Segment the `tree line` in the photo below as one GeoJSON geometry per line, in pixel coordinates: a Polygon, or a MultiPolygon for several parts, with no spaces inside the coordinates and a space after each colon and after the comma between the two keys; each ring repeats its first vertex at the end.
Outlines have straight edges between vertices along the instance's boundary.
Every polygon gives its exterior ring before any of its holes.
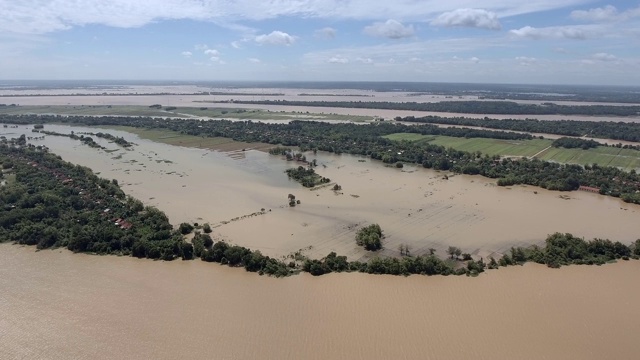
{"type": "Polygon", "coordinates": [[[588,136],[592,137],[636,142],[640,142],[640,123],[630,122],[592,121],[564,120],[555,120],[551,121],[532,119],[510,119],[472,118],[460,117],[448,118],[436,116],[430,116],[420,117],[408,116],[406,117],[396,117],[395,121],[411,122],[416,123],[467,126],[495,129],[560,135],[577,137],[588,136]]]}
{"type": "Polygon", "coordinates": [[[395,110],[422,111],[477,114],[524,115],[574,115],[597,116],[638,116],[640,112],[640,105],[625,105],[621,106],[607,105],[559,105],[554,103],[532,104],[524,104],[511,101],[464,101],[420,102],[388,102],[366,101],[299,101],[277,100],[265,100],[259,101],[235,100],[231,103],[243,104],[318,107],[349,108],[357,108],[395,110]]]}

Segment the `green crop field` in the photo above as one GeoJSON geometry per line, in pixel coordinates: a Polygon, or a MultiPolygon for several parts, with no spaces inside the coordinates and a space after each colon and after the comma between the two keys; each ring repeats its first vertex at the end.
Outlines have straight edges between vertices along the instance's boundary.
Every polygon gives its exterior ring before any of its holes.
{"type": "Polygon", "coordinates": [[[627,170],[640,169],[640,151],[636,150],[601,146],[597,148],[585,150],[577,149],[551,148],[552,140],[544,139],[522,140],[503,140],[483,138],[460,138],[444,136],[423,135],[408,133],[399,133],[384,136],[392,140],[402,140],[426,142],[463,151],[474,152],[478,151],[484,154],[504,156],[522,156],[531,157],[537,154],[536,158],[561,163],[568,163],[584,165],[595,163],[599,165],[619,167],[627,170]]]}
{"type": "Polygon", "coordinates": [[[503,140],[483,138],[462,138],[443,136],[424,135],[407,133],[401,133],[399,134],[392,134],[384,137],[393,140],[404,140],[426,142],[436,145],[451,147],[457,150],[472,152],[479,151],[484,154],[506,156],[532,156],[543,150],[551,145],[552,141],[539,139],[529,140],[503,140]]]}

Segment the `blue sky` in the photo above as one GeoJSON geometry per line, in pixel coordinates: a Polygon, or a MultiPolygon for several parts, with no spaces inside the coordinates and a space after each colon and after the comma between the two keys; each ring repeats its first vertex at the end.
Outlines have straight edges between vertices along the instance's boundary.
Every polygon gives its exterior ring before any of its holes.
{"type": "Polygon", "coordinates": [[[585,84],[640,85],[640,1],[544,0],[403,0],[389,1],[361,0],[64,0],[0,0],[0,79],[244,80],[401,81],[585,84]]]}

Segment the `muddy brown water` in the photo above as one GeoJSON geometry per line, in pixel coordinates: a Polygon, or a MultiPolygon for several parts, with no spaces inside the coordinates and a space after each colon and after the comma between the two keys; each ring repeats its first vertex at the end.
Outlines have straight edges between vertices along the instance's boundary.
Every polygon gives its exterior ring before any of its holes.
{"type": "MultiPolygon", "coordinates": [[[[559,193],[527,186],[497,187],[495,181],[476,176],[451,176],[445,181],[443,173],[412,166],[400,170],[363,157],[322,153],[306,155],[318,160],[317,172],[343,187],[336,193],[329,187],[310,190],[287,178],[284,169],[299,165],[259,151],[222,152],[173,146],[148,141],[126,132],[105,130],[136,143],[132,150],[124,150],[101,139],[95,139],[114,153],[93,149],[67,138],[50,136],[32,143],[45,145],[68,161],[90,167],[102,177],[116,179],[127,193],[166,212],[172,222],[209,222],[214,228],[214,236],[232,243],[257,249],[270,256],[284,256],[303,249],[306,255],[319,258],[333,251],[354,260],[370,258],[372,254],[355,245],[355,232],[362,226],[377,222],[385,232],[383,255],[399,256],[399,244],[407,244],[415,256],[434,248],[443,256],[447,247],[453,245],[479,257],[498,256],[513,246],[539,244],[552,232],[568,232],[589,239],[596,237],[631,243],[640,235],[639,206],[625,203],[617,199],[584,192],[559,193]],[[290,193],[302,202],[299,206],[289,208],[287,198],[290,193]]],[[[65,133],[96,132],[100,130],[91,128],[45,125],[46,129],[65,133]]],[[[30,134],[31,127],[22,126],[17,129],[2,129],[10,137],[22,133],[30,134]]]]}
{"type": "Polygon", "coordinates": [[[315,278],[304,274],[283,279],[262,277],[244,271],[196,261],[158,262],[121,257],[73,254],[65,250],[36,251],[32,248],[0,243],[0,358],[7,359],[346,359],[637,359],[637,335],[640,330],[640,289],[633,285],[640,274],[640,262],[634,261],[599,266],[576,266],[554,269],[533,265],[491,271],[476,278],[458,277],[400,277],[359,274],[334,274],[315,278]]]}

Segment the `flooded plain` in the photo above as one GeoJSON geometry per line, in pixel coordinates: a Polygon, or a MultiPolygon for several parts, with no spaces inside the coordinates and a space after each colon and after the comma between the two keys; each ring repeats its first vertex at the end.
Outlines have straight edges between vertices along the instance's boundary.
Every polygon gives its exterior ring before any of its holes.
{"type": "MultiPolygon", "coordinates": [[[[496,119],[524,119],[533,118],[541,120],[575,120],[629,122],[640,122],[640,116],[628,117],[568,115],[534,115],[530,114],[514,115],[486,114],[473,114],[442,112],[376,109],[358,108],[343,108],[281,105],[237,104],[233,101],[351,101],[374,102],[422,102],[461,101],[479,100],[477,96],[418,95],[406,92],[379,92],[343,89],[329,89],[320,91],[312,89],[282,89],[278,88],[242,89],[250,94],[242,95],[235,93],[228,95],[190,95],[189,92],[194,93],[208,90],[203,88],[186,86],[170,91],[171,87],[160,87],[156,92],[169,92],[164,95],[148,94],[154,87],[142,87],[139,95],[116,95],[121,91],[132,92],[129,88],[113,91],[113,95],[98,95],[94,92],[86,91],[87,95],[78,95],[79,91],[69,94],[69,90],[39,91],[43,95],[31,96],[16,96],[22,92],[13,90],[0,90],[0,95],[13,95],[8,97],[0,97],[0,103],[28,106],[45,105],[152,105],[198,107],[202,106],[228,108],[258,109],[276,112],[280,111],[332,115],[349,115],[379,117],[389,120],[398,117],[413,116],[418,117],[429,116],[483,118],[487,116],[496,119]],[[277,92],[283,95],[269,95],[277,92]]],[[[561,105],[596,105],[592,102],[574,102],[552,101],[561,105]]],[[[596,103],[600,105],[628,106],[633,104],[607,103],[596,103]]],[[[506,100],[521,103],[541,103],[538,101],[506,100]]],[[[227,89],[208,89],[212,91],[229,90],[227,89]]]]}
{"type": "MultiPolygon", "coordinates": [[[[125,150],[102,139],[94,139],[110,151],[97,150],[65,137],[46,136],[45,140],[33,141],[34,145],[45,145],[68,161],[90,167],[102,177],[117,179],[125,192],[166,212],[173,224],[184,222],[209,222],[214,228],[213,237],[258,250],[269,256],[284,256],[300,250],[310,257],[320,258],[333,251],[355,260],[369,258],[372,254],[355,245],[355,233],[362,226],[378,222],[385,234],[383,255],[399,256],[399,244],[408,244],[413,255],[423,254],[433,247],[443,257],[448,246],[458,246],[464,251],[481,257],[498,256],[512,246],[538,244],[553,232],[569,232],[588,239],[596,237],[631,243],[640,235],[639,206],[625,203],[617,199],[584,192],[560,193],[527,186],[497,187],[495,181],[479,177],[448,174],[407,165],[402,170],[359,156],[308,153],[307,157],[318,161],[317,172],[341,186],[342,191],[332,191],[331,186],[310,190],[287,178],[284,170],[299,164],[255,150],[223,152],[167,145],[145,140],[127,132],[102,130],[136,143],[132,149],[125,150]],[[302,203],[294,208],[288,206],[288,194],[294,194],[302,203]]],[[[44,129],[64,133],[98,132],[97,128],[46,125],[44,129]]],[[[21,126],[17,129],[5,129],[5,136],[32,135],[30,126],[21,126]]]]}
{"type": "Polygon", "coordinates": [[[302,275],[281,279],[262,277],[245,271],[197,261],[164,262],[121,257],[74,254],[66,250],[48,250],[35,252],[33,248],[0,243],[0,358],[5,359],[326,359],[583,359],[637,359],[637,335],[640,331],[640,288],[634,285],[640,274],[640,262],[634,261],[599,266],[575,266],[553,269],[533,264],[490,271],[475,278],[462,277],[380,276],[361,274],[335,274],[314,278],[302,275]]]}

